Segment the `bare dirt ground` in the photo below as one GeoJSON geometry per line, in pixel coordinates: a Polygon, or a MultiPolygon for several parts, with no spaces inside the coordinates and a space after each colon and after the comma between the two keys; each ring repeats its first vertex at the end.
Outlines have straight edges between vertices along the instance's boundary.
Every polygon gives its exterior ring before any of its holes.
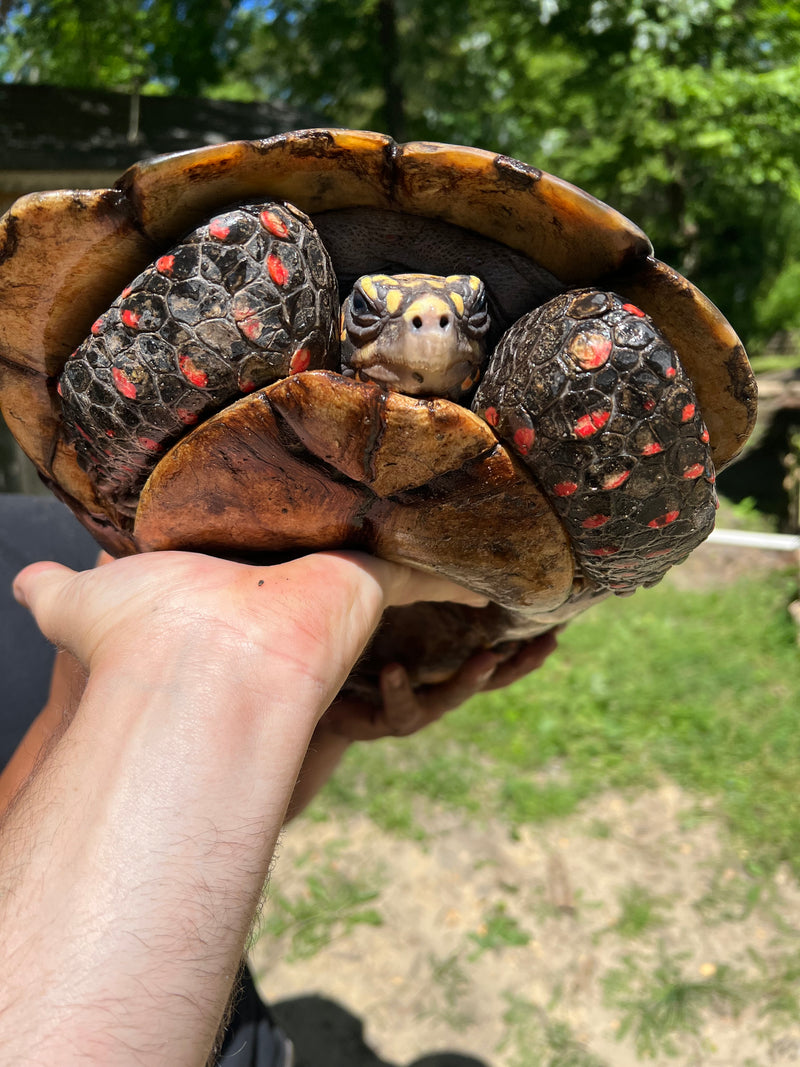
{"type": "Polygon", "coordinates": [[[775,980],[797,956],[800,889],[785,870],[761,887],[761,901],[750,908],[749,895],[755,884],[711,813],[699,814],[694,800],[666,781],[659,789],[632,798],[608,793],[570,818],[520,832],[515,841],[501,825],[476,826],[452,814],[430,809],[424,820],[431,836],[425,844],[389,838],[361,816],[345,824],[302,822],[287,833],[273,882],[274,891],[293,901],[309,897],[309,874],[330,882],[340,876],[378,894],[370,903],[382,925],[358,922],[347,931],[348,908],[329,918],[329,942],[308,958],[292,959],[292,930],[264,938],[253,953],[263,992],[293,1029],[304,1067],[453,1064],[498,1067],[544,1064],[629,1067],[650,1058],[636,1041],[642,1023],[629,1001],[658,1012],[657,1000],[666,993],[654,976],[660,966],[672,984],[712,991],[698,997],[699,1025],[685,1033],[656,1018],[654,1037],[661,1050],[651,1062],[733,1066],[800,1063],[800,1025],[768,1011],[765,967],[775,980]],[[642,930],[625,917],[625,900],[639,888],[652,895],[652,917],[642,930]],[[321,1044],[313,1032],[320,1017],[329,1019],[321,1044]],[[347,1013],[363,1023],[365,1047],[360,1044],[357,1024],[347,1013]],[[677,1059],[667,1054],[670,1041],[681,1051],[677,1059]]]}
{"type": "MultiPolygon", "coordinates": [[[[759,876],[748,870],[747,855],[735,849],[711,806],[666,781],[652,791],[629,796],[607,791],[568,818],[512,833],[498,822],[481,824],[437,806],[419,810],[418,820],[428,834],[423,842],[391,837],[360,815],[340,821],[299,820],[284,837],[264,917],[268,930],[252,951],[262,990],[297,1043],[299,1067],[626,1067],[641,1063],[739,1067],[800,1064],[800,887],[787,870],[759,876]]],[[[690,585],[728,579],[741,570],[787,563],[775,554],[704,548],[672,580],[690,585]]]]}

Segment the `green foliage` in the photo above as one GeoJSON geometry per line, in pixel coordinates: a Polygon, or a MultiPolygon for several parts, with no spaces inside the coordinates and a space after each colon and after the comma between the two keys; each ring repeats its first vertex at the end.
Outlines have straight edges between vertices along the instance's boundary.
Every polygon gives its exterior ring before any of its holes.
{"type": "Polygon", "coordinates": [[[239,0],[29,0],[12,2],[5,32],[0,36],[0,68],[5,80],[51,83],[90,89],[105,88],[155,92],[173,91],[194,95],[220,79],[225,49],[222,43],[239,0]]]}

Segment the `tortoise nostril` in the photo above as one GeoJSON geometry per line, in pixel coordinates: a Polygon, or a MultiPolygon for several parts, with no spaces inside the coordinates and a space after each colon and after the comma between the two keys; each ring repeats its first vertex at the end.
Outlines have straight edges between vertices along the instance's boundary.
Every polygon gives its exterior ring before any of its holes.
{"type": "Polygon", "coordinates": [[[420,329],[423,325],[421,317],[417,315],[412,320],[412,324],[415,329],[420,329]]]}
{"type": "Polygon", "coordinates": [[[442,329],[446,329],[449,324],[449,317],[445,315],[442,315],[439,321],[439,324],[442,329]]]}

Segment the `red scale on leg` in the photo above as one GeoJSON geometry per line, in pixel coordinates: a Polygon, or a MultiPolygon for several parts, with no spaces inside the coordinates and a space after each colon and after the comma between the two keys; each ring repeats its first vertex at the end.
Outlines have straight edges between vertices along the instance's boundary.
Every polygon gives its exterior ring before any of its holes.
{"type": "Polygon", "coordinates": [[[138,436],[137,440],[140,445],[148,451],[155,452],[162,450],[162,445],[158,442],[150,438],[142,436],[138,436]]]}
{"type": "Polygon", "coordinates": [[[694,417],[696,410],[696,405],[693,403],[688,403],[683,407],[681,414],[681,420],[684,424],[694,417]]]}
{"type": "Polygon", "coordinates": [[[683,479],[695,479],[699,477],[704,473],[705,467],[704,463],[696,463],[685,469],[682,475],[683,479]]]}
{"type": "Polygon", "coordinates": [[[208,383],[208,377],[207,373],[197,366],[190,356],[181,353],[178,358],[179,367],[181,372],[190,383],[200,388],[205,388],[208,383]]]}
{"type": "Polygon", "coordinates": [[[610,515],[599,513],[584,519],[581,525],[585,529],[596,529],[601,527],[610,520],[610,515]]]}
{"type": "Polygon", "coordinates": [[[257,341],[263,331],[263,324],[257,315],[256,311],[248,306],[234,308],[233,317],[242,333],[250,340],[257,341]]]}
{"type": "Polygon", "coordinates": [[[225,223],[224,219],[220,218],[214,218],[209,224],[209,235],[220,240],[224,240],[230,235],[230,226],[225,223]]]}
{"type": "Polygon", "coordinates": [[[267,258],[267,268],[270,276],[275,283],[280,286],[284,286],[288,280],[289,276],[289,271],[283,263],[278,255],[274,253],[270,253],[267,258]]]}
{"type": "Polygon", "coordinates": [[[527,427],[521,427],[515,431],[513,438],[514,443],[518,451],[523,455],[527,455],[534,442],[535,436],[534,429],[527,427]]]}
{"type": "Polygon", "coordinates": [[[277,214],[269,210],[265,210],[260,213],[260,222],[263,227],[274,236],[283,239],[289,235],[289,231],[287,226],[277,214]]]}
{"type": "Polygon", "coordinates": [[[603,366],[607,363],[613,347],[611,339],[603,334],[596,332],[582,332],[575,336],[569,346],[569,354],[583,370],[596,370],[603,366]]]}
{"type": "Polygon", "coordinates": [[[580,438],[585,438],[593,435],[605,426],[608,422],[610,418],[610,412],[604,409],[599,409],[581,416],[574,425],[573,429],[574,435],[580,438]]]}
{"type": "Polygon", "coordinates": [[[498,413],[495,407],[488,407],[484,413],[484,418],[487,423],[494,428],[498,427],[499,420],[498,413]]]}
{"type": "Polygon", "coordinates": [[[164,255],[157,260],[155,266],[157,271],[162,274],[167,275],[171,275],[174,267],[175,255],[164,255]]]}
{"type": "Polygon", "coordinates": [[[307,370],[311,361],[311,353],[309,349],[305,348],[299,348],[293,354],[289,366],[290,374],[301,373],[307,370]]]}
{"type": "Polygon", "coordinates": [[[633,304],[629,303],[622,304],[623,310],[624,310],[633,315],[639,317],[645,317],[645,313],[637,306],[633,304]]]}
{"type": "Polygon", "coordinates": [[[556,495],[560,497],[564,497],[572,495],[577,491],[578,487],[577,483],[570,481],[565,481],[556,484],[553,486],[553,490],[556,495]]]}
{"type": "Polygon", "coordinates": [[[648,527],[655,529],[659,529],[671,524],[679,518],[680,512],[677,510],[673,510],[651,520],[647,523],[648,527]]]}
{"type": "Polygon", "coordinates": [[[141,318],[141,313],[128,309],[124,309],[121,313],[120,317],[124,325],[134,329],[138,328],[141,318]]]}
{"type": "Polygon", "coordinates": [[[632,473],[630,470],[624,470],[620,472],[615,472],[607,476],[602,485],[603,490],[611,490],[616,489],[625,483],[632,473]]]}
{"type": "Polygon", "coordinates": [[[135,384],[119,367],[112,367],[112,376],[115,386],[120,393],[131,400],[137,396],[137,389],[135,384]]]}

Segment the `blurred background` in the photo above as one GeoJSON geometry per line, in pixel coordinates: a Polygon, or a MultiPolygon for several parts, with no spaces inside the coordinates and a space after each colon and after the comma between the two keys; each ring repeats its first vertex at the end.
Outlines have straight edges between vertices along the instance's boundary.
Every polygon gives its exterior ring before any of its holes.
{"type": "MultiPolygon", "coordinates": [[[[264,984],[301,1046],[301,1066],[593,1067],[651,1062],[749,1067],[800,1062],[800,800],[800,666],[791,606],[797,597],[797,564],[788,553],[706,547],[658,588],[600,605],[569,627],[548,666],[509,692],[476,700],[417,738],[352,748],[340,775],[288,837],[259,947],[264,984]]],[[[745,342],[760,381],[761,411],[752,445],[720,478],[720,525],[770,532],[800,530],[800,5],[772,0],[437,0],[0,0],[0,211],[24,193],[42,189],[106,187],[136,160],[159,153],[321,124],[376,129],[401,140],[428,139],[469,144],[509,154],[567,179],[621,210],[648,232],[658,256],[685,274],[718,304],[745,342]]],[[[0,490],[40,492],[35,475],[5,435],[0,436],[0,490]]]]}

